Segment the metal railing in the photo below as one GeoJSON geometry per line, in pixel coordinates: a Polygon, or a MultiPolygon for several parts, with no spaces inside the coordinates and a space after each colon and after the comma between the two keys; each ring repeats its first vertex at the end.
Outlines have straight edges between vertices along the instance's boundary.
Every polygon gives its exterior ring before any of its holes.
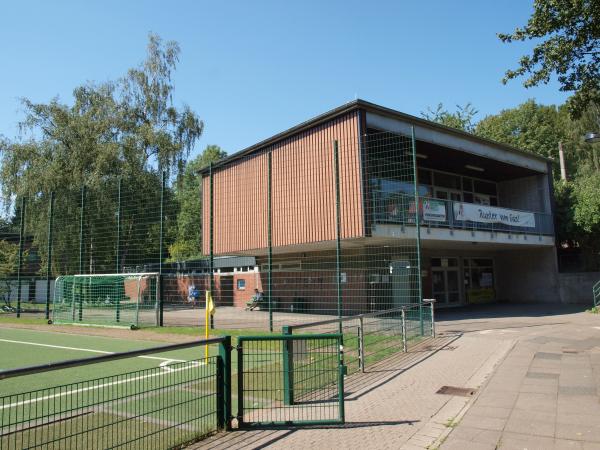
{"type": "Polygon", "coordinates": [[[593,290],[593,294],[594,306],[598,307],[600,303],[600,279],[599,281],[595,283],[592,290],[593,290]]]}
{"type": "Polygon", "coordinates": [[[300,330],[319,333],[338,333],[342,335],[344,360],[348,373],[358,370],[364,372],[368,364],[372,364],[400,351],[407,352],[410,346],[429,336],[435,337],[435,322],[434,309],[435,299],[426,299],[421,303],[409,304],[394,308],[375,312],[302,324],[285,326],[281,329],[284,335],[292,334],[300,330]]]}
{"type": "MultiPolygon", "coordinates": [[[[429,201],[436,204],[436,214],[424,214],[422,204],[420,210],[420,224],[421,228],[436,227],[477,231],[502,232],[541,235],[554,235],[553,219],[551,214],[528,211],[502,207],[497,208],[526,213],[533,214],[535,226],[529,227],[519,226],[500,223],[478,222],[474,221],[457,219],[454,210],[454,204],[469,202],[457,202],[449,200],[421,197],[421,203],[429,201]]],[[[373,192],[373,222],[380,224],[398,224],[407,225],[415,223],[415,213],[414,200],[408,195],[399,193],[392,195],[388,193],[373,192]]]]}
{"type": "MultiPolygon", "coordinates": [[[[219,345],[219,355],[190,361],[172,360],[165,365],[44,388],[28,392],[0,396],[0,449],[43,448],[77,449],[86,448],[172,448],[197,440],[220,429],[227,429],[230,413],[230,336],[211,339],[80,359],[10,370],[0,372],[0,390],[7,392],[1,385],[7,379],[45,372],[63,370],[56,373],[55,378],[68,377],[68,369],[183,349],[208,345],[219,345]]],[[[102,374],[103,366],[97,366],[97,371],[102,374]]]]}

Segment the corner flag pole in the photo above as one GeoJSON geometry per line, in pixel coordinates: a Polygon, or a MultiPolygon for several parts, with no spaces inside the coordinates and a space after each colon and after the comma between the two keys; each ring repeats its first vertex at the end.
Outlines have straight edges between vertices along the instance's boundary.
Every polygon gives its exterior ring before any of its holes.
{"type": "MultiPolygon", "coordinates": [[[[206,299],[205,306],[205,338],[209,340],[209,330],[211,317],[214,313],[215,308],[213,302],[211,292],[207,290],[205,295],[206,299]]],[[[209,353],[208,344],[205,344],[205,359],[209,358],[209,353]]]]}

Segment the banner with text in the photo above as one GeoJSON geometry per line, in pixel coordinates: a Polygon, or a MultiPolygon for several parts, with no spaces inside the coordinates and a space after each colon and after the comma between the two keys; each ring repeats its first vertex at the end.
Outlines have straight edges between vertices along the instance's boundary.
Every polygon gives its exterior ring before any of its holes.
{"type": "Polygon", "coordinates": [[[455,202],[453,207],[454,209],[454,216],[456,220],[465,220],[474,222],[489,223],[499,223],[512,226],[535,228],[535,218],[534,213],[513,210],[502,208],[467,203],[455,202]]]}

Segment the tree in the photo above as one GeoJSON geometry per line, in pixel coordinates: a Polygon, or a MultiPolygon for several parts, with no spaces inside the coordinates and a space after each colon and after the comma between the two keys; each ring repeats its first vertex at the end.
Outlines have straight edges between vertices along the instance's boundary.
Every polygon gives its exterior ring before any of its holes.
{"type": "Polygon", "coordinates": [[[531,99],[515,108],[503,110],[498,114],[487,116],[479,122],[475,128],[476,135],[511,145],[520,149],[544,156],[558,159],[558,143],[567,139],[564,126],[565,114],[558,108],[552,105],[548,106],[539,104],[531,99]]]}
{"type": "Polygon", "coordinates": [[[177,218],[177,240],[169,247],[170,259],[175,260],[183,260],[201,256],[201,250],[202,224],[201,209],[201,179],[196,172],[227,156],[226,152],[216,145],[208,145],[200,155],[188,163],[178,183],[176,198],[179,203],[179,214],[177,218]]]}
{"type": "Polygon", "coordinates": [[[600,3],[596,0],[535,0],[533,13],[524,27],[519,27],[509,34],[497,34],[503,42],[534,40],[538,41],[530,55],[525,55],[520,59],[518,68],[506,72],[503,83],[518,77],[527,76],[523,84],[526,88],[548,83],[553,75],[557,76],[562,91],[575,92],[568,102],[571,115],[577,119],[590,103],[600,103],[600,3]]]}
{"type": "Polygon", "coordinates": [[[445,109],[442,103],[439,103],[435,110],[428,108],[426,112],[421,112],[422,117],[430,121],[471,133],[473,132],[475,127],[474,118],[477,115],[478,111],[469,103],[462,107],[457,104],[457,112],[452,113],[445,109]]]}
{"type": "MultiPolygon", "coordinates": [[[[15,197],[27,197],[29,205],[27,211],[35,246],[39,249],[43,269],[47,263],[46,248],[48,197],[51,190],[56,193],[54,252],[54,273],[73,273],[77,271],[80,188],[85,185],[86,210],[84,215],[86,271],[114,271],[118,250],[122,267],[156,260],[160,226],[160,211],[161,173],[165,170],[168,180],[184,169],[185,161],[203,130],[203,123],[188,106],[176,107],[171,99],[174,89],[172,74],[176,67],[180,51],[177,43],[171,41],[164,43],[157,35],[150,34],[146,59],[142,64],[132,69],[121,79],[100,84],[87,83],[74,89],[72,106],[54,99],[48,103],[34,103],[26,98],[22,101],[27,115],[21,124],[22,136],[19,141],[0,141],[0,181],[4,200],[8,209],[15,197]],[[117,186],[122,178],[121,244],[116,249],[117,209],[117,186]]],[[[171,208],[166,211],[166,236],[170,237],[177,213],[171,208]]],[[[167,188],[165,204],[172,205],[173,190],[167,188]]]]}
{"type": "MultiPolygon", "coordinates": [[[[5,240],[0,240],[0,297],[3,299],[6,306],[10,306],[10,297],[11,289],[15,287],[13,278],[14,278],[17,271],[18,259],[18,252],[19,248],[18,244],[11,243],[5,240]]],[[[24,252],[24,257],[27,257],[27,252],[24,252]]]]}

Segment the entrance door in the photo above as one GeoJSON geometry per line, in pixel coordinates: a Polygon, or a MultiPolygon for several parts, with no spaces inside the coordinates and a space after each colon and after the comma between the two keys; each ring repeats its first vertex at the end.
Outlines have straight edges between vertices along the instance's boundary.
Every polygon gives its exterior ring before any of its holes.
{"type": "Polygon", "coordinates": [[[432,258],[432,293],[437,303],[444,305],[457,305],[461,303],[460,281],[458,261],[458,258],[432,258]]]}

